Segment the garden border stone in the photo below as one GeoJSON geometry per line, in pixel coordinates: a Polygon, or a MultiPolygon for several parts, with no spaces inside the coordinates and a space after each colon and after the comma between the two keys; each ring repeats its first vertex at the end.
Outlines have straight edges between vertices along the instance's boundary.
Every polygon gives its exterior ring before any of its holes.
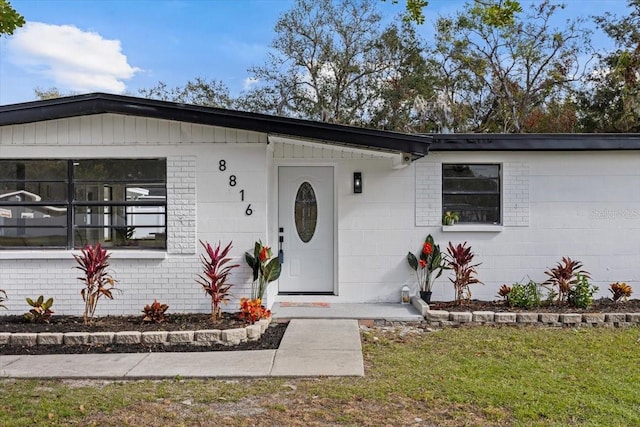
{"type": "Polygon", "coordinates": [[[63,344],[71,345],[106,344],[163,344],[168,346],[181,344],[206,345],[220,344],[229,345],[235,345],[248,340],[258,340],[267,329],[272,320],[271,318],[266,318],[246,327],[224,330],[217,329],[192,331],[148,331],[144,332],[134,331],[106,332],[78,332],[56,333],[47,332],[37,333],[10,333],[0,332],[0,345],[26,346],[45,345],[59,345],[63,344]]]}

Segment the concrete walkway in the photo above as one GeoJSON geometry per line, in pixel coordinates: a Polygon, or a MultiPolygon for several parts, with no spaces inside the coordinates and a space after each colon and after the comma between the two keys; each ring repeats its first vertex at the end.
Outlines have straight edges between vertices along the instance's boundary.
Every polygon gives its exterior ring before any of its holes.
{"type": "Polygon", "coordinates": [[[278,350],[235,351],[180,353],[85,354],[81,355],[32,355],[0,356],[0,378],[142,379],[172,378],[178,376],[188,378],[232,378],[277,377],[340,376],[365,376],[358,324],[356,319],[291,319],[278,350]]]}

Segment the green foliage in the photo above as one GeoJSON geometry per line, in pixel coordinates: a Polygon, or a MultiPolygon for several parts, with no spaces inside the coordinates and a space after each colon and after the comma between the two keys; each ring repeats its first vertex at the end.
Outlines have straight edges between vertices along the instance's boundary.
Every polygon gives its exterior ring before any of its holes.
{"type": "Polygon", "coordinates": [[[541,306],[541,298],[539,285],[531,279],[527,284],[516,283],[512,286],[507,299],[510,306],[528,309],[541,306]]]}
{"type": "Polygon", "coordinates": [[[467,242],[454,246],[450,241],[447,249],[448,255],[447,259],[448,267],[452,269],[455,275],[453,279],[449,280],[454,284],[456,304],[460,304],[464,300],[471,300],[471,292],[469,288],[470,284],[482,284],[475,276],[477,273],[477,268],[480,264],[473,264],[471,263],[475,255],[472,251],[470,246],[466,246],[467,242]]]}
{"type": "Polygon", "coordinates": [[[4,303],[7,299],[7,295],[5,291],[1,289],[0,290],[0,308],[6,309],[6,307],[1,303],[4,303]]]}
{"type": "Polygon", "coordinates": [[[266,246],[265,247],[260,240],[255,242],[253,254],[249,252],[245,252],[245,260],[252,270],[253,273],[252,300],[263,299],[266,288],[268,284],[278,279],[281,272],[281,265],[277,257],[274,258],[270,247],[266,246]]]}
{"type": "Polygon", "coordinates": [[[24,318],[28,321],[34,323],[49,323],[50,319],[54,312],[51,310],[54,300],[53,298],[50,298],[45,301],[44,296],[40,295],[35,301],[30,298],[26,298],[26,302],[33,308],[29,310],[29,312],[24,314],[24,318]]]}
{"type": "Polygon", "coordinates": [[[202,286],[205,292],[211,298],[211,314],[212,320],[216,320],[220,319],[222,314],[220,306],[220,303],[227,303],[232,284],[226,283],[233,269],[240,266],[237,264],[229,265],[232,259],[227,257],[232,247],[231,241],[223,250],[219,241],[214,249],[208,242],[199,241],[206,252],[200,256],[203,269],[203,273],[198,276],[196,282],[202,286]]]}
{"type": "Polygon", "coordinates": [[[609,289],[612,294],[612,300],[615,302],[625,301],[631,296],[632,292],[632,288],[627,284],[623,282],[616,282],[610,284],[610,289],[609,289]]]}
{"type": "Polygon", "coordinates": [[[455,223],[459,221],[459,213],[454,211],[446,211],[443,216],[443,225],[448,225],[446,226],[454,225],[455,223]]]}
{"type": "Polygon", "coordinates": [[[234,101],[230,95],[228,86],[221,81],[213,79],[207,80],[201,77],[196,77],[195,79],[187,81],[185,85],[171,88],[167,87],[166,83],[160,82],[154,87],[146,89],[139,89],[139,94],[145,98],[189,104],[211,107],[224,108],[234,108],[234,101]]]}
{"type": "Polygon", "coordinates": [[[598,291],[598,287],[589,283],[587,275],[579,274],[577,276],[577,283],[569,290],[567,301],[573,307],[585,309],[589,307],[593,302],[593,295],[598,291]]]}
{"type": "Polygon", "coordinates": [[[25,23],[24,17],[20,14],[12,7],[10,2],[6,0],[0,0],[0,36],[4,35],[12,35],[17,28],[22,27],[25,23]]]}
{"type": "Polygon", "coordinates": [[[109,299],[113,299],[113,291],[119,290],[114,286],[117,282],[108,271],[110,254],[98,243],[95,247],[91,245],[87,245],[81,251],[81,255],[73,255],[75,260],[79,264],[76,268],[84,272],[84,276],[78,278],[84,285],[81,294],[85,304],[83,315],[84,323],[88,324],[93,317],[100,298],[104,296],[109,299]]]}
{"type": "Polygon", "coordinates": [[[582,269],[582,263],[578,261],[575,261],[568,257],[563,257],[561,261],[557,263],[555,267],[548,270],[544,273],[550,277],[542,284],[544,285],[551,286],[557,293],[559,303],[565,303],[571,289],[580,282],[580,275],[590,279],[589,273],[582,269]]]}
{"type": "MultiPolygon", "coordinates": [[[[414,22],[418,24],[423,24],[425,20],[423,9],[428,5],[428,1],[424,0],[406,0],[406,10],[404,15],[403,20],[407,22],[414,22]]],[[[392,4],[397,4],[399,0],[392,0],[392,4]]]]}
{"type": "Polygon", "coordinates": [[[162,304],[155,299],[154,302],[145,306],[143,310],[144,315],[142,320],[145,322],[161,323],[166,321],[166,317],[165,313],[169,307],[167,304],[162,304]]]}

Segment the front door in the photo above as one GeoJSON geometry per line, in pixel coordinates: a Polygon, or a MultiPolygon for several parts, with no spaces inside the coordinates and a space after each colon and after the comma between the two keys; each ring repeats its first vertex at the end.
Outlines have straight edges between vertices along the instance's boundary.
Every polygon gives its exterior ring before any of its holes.
{"type": "Polygon", "coordinates": [[[279,281],[279,292],[283,294],[334,294],[334,188],[333,167],[298,167],[280,166],[278,170],[279,190],[279,205],[278,215],[280,236],[282,237],[282,269],[279,281]]]}

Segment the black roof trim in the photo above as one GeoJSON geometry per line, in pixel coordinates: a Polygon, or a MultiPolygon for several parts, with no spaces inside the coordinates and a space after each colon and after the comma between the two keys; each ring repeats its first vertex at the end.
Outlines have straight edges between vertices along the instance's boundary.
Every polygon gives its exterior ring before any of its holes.
{"type": "Polygon", "coordinates": [[[434,138],[429,150],[434,152],[441,151],[580,151],[603,150],[640,150],[640,134],[592,134],[584,133],[582,134],[430,134],[434,138]]]}
{"type": "Polygon", "coordinates": [[[329,144],[396,153],[410,153],[414,159],[422,157],[428,153],[431,137],[427,135],[415,135],[298,119],[191,105],[126,96],[100,93],[87,94],[25,103],[0,106],[0,126],[5,125],[19,124],[97,114],[113,113],[233,128],[266,133],[306,138],[329,144]]]}

